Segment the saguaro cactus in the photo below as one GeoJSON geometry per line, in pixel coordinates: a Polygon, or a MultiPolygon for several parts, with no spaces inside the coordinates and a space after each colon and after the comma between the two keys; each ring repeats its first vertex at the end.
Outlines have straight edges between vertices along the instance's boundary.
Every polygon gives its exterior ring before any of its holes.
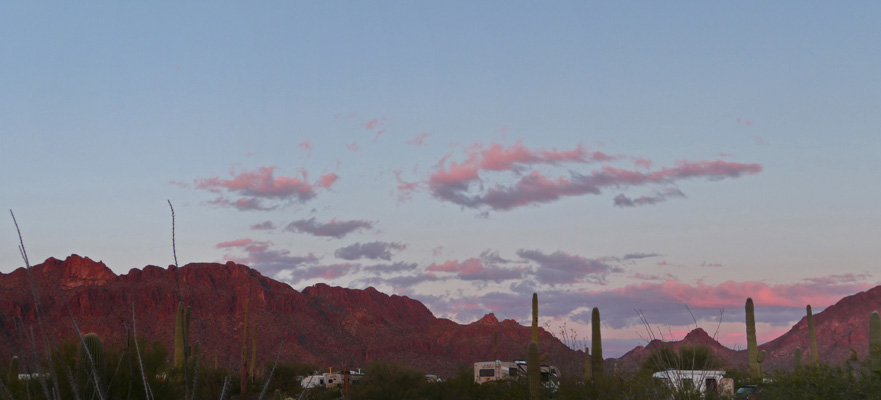
{"type": "Polygon", "coordinates": [[[252,339],[251,356],[249,374],[251,378],[252,382],[254,382],[256,378],[256,372],[257,359],[256,361],[257,353],[257,333],[258,327],[255,322],[253,329],[252,339]]]}
{"type": "Polygon", "coordinates": [[[9,385],[14,385],[18,381],[19,369],[19,363],[20,365],[19,359],[16,355],[11,358],[8,374],[7,383],[9,385]]]}
{"type": "Polygon", "coordinates": [[[594,307],[592,311],[592,317],[591,321],[592,329],[591,348],[592,346],[591,365],[591,369],[595,384],[596,383],[602,381],[603,375],[603,364],[602,345],[600,321],[600,313],[598,308],[594,307]]]}
{"type": "Polygon", "coordinates": [[[746,319],[747,348],[748,354],[748,360],[750,371],[755,375],[760,375],[761,371],[760,372],[759,357],[760,357],[757,346],[757,342],[754,309],[754,304],[752,298],[748,298],[745,305],[746,319]]]}
{"type": "Polygon", "coordinates": [[[99,336],[94,333],[88,333],[82,337],[83,343],[79,346],[78,355],[78,369],[77,373],[79,382],[79,386],[85,398],[90,398],[96,396],[101,389],[99,380],[104,371],[104,349],[99,336]]]}
{"type": "Polygon", "coordinates": [[[585,380],[585,384],[589,384],[590,383],[592,378],[591,373],[591,356],[589,347],[585,347],[585,364],[584,368],[585,380]]]}
{"type": "Polygon", "coordinates": [[[240,374],[241,382],[240,391],[243,396],[247,392],[248,370],[248,351],[247,353],[248,345],[249,321],[249,300],[246,300],[244,307],[244,323],[242,331],[242,352],[241,350],[242,364],[240,374]]]}
{"type": "Polygon", "coordinates": [[[872,369],[877,370],[881,369],[881,317],[877,311],[876,311],[871,314],[869,324],[869,364],[872,369]]]}
{"type": "Polygon", "coordinates": [[[177,309],[175,327],[175,339],[174,368],[182,368],[189,355],[189,324],[191,312],[190,307],[184,307],[184,301],[179,301],[177,309]]]}
{"type": "Polygon", "coordinates": [[[538,344],[533,340],[529,345],[527,351],[527,375],[530,397],[531,400],[538,400],[541,396],[541,373],[540,369],[538,344]]]}
{"type": "Polygon", "coordinates": [[[538,301],[537,294],[533,292],[532,303],[532,341],[538,344],[538,301]]]}
{"type": "Polygon", "coordinates": [[[800,347],[795,348],[795,360],[794,358],[795,366],[795,370],[797,371],[801,369],[802,365],[802,351],[800,347]]]}
{"type": "Polygon", "coordinates": [[[810,341],[811,364],[816,365],[818,362],[818,350],[817,341],[811,306],[807,305],[806,307],[807,319],[810,341]]]}
{"type": "Polygon", "coordinates": [[[498,333],[494,331],[493,336],[493,360],[499,360],[497,351],[498,333]]]}

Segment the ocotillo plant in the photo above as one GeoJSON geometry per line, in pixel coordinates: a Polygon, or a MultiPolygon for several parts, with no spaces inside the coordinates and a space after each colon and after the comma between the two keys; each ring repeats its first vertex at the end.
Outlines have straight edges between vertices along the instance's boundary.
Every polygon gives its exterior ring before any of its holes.
{"type": "Polygon", "coordinates": [[[533,292],[532,303],[532,341],[538,344],[538,301],[537,294],[533,292]]]}
{"type": "Polygon", "coordinates": [[[869,324],[869,366],[874,370],[881,370],[881,317],[877,311],[876,311],[871,314],[869,324]]]}
{"type": "Polygon", "coordinates": [[[747,346],[749,367],[752,374],[757,376],[760,375],[760,367],[758,359],[759,355],[757,344],[754,309],[754,304],[752,298],[748,298],[745,305],[746,321],[747,346]]]}
{"type": "Polygon", "coordinates": [[[531,400],[538,400],[541,396],[541,373],[540,369],[538,344],[534,341],[531,341],[528,347],[527,354],[527,375],[530,397],[531,400]]]}
{"type": "Polygon", "coordinates": [[[592,311],[592,317],[591,321],[592,329],[591,348],[592,346],[591,365],[591,370],[595,384],[601,382],[603,377],[603,367],[602,344],[600,324],[600,313],[598,308],[594,307],[592,311]]]}
{"type": "Polygon", "coordinates": [[[800,347],[795,348],[795,360],[794,358],[795,366],[795,370],[797,371],[801,369],[802,365],[802,352],[800,347]]]}
{"type": "Polygon", "coordinates": [[[811,364],[816,365],[818,362],[818,350],[817,341],[811,306],[807,305],[806,307],[807,319],[810,341],[811,364]]]}

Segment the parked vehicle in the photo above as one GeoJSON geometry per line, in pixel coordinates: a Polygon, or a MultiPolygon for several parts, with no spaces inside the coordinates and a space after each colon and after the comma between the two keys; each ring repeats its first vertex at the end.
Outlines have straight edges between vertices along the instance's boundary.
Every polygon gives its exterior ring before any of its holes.
{"type": "MultiPolygon", "coordinates": [[[[478,362],[474,364],[474,375],[475,383],[481,384],[489,382],[509,380],[527,376],[527,363],[523,360],[516,360],[512,362],[496,360],[492,361],[478,362]]],[[[559,376],[558,369],[554,366],[544,364],[540,366],[541,374],[541,381],[543,386],[551,388],[559,388],[559,376]]]]}
{"type": "Polygon", "coordinates": [[[734,398],[738,400],[755,400],[759,398],[758,396],[760,389],[758,385],[743,385],[735,392],[734,398]]]}
{"type": "Polygon", "coordinates": [[[714,392],[722,394],[733,395],[733,379],[729,378],[724,378],[725,371],[711,370],[679,370],[669,369],[664,371],[660,371],[653,374],[653,378],[664,380],[668,385],[678,391],[689,391],[693,390],[703,394],[714,392]]]}

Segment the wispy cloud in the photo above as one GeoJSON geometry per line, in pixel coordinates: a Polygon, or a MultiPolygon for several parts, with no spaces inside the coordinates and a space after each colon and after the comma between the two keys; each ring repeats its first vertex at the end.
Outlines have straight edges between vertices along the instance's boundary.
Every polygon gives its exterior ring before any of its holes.
{"type": "MultiPolygon", "coordinates": [[[[654,204],[671,197],[684,197],[683,193],[671,185],[680,180],[696,178],[702,178],[713,181],[740,177],[744,175],[759,173],[763,168],[758,164],[746,164],[719,160],[711,161],[679,161],[672,167],[649,170],[653,164],[650,160],[636,157],[635,162],[638,170],[628,170],[607,165],[586,174],[570,170],[568,176],[549,177],[537,170],[526,170],[539,165],[553,165],[599,163],[607,163],[623,158],[600,152],[590,152],[581,144],[570,150],[530,149],[518,142],[510,147],[495,143],[487,147],[473,145],[467,149],[465,161],[449,161],[451,155],[447,155],[438,162],[433,173],[427,179],[428,189],[434,198],[470,208],[486,208],[498,211],[503,211],[525,206],[556,201],[564,197],[603,193],[603,189],[653,185],[666,185],[651,196],[644,196],[633,199],[622,194],[615,198],[615,204],[621,207],[654,204]],[[513,172],[518,177],[513,184],[491,183],[485,175],[489,172],[513,172]]],[[[415,190],[409,186],[398,190],[415,190]]]]}
{"type": "Polygon", "coordinates": [[[409,272],[417,269],[418,265],[415,263],[400,262],[396,262],[391,264],[378,264],[366,266],[362,269],[365,271],[377,274],[385,274],[394,273],[409,272]]]}
{"type": "Polygon", "coordinates": [[[622,272],[621,268],[596,259],[591,259],[559,251],[549,254],[536,250],[529,250],[521,249],[516,254],[522,258],[536,262],[539,266],[535,274],[536,279],[541,283],[550,284],[571,284],[581,282],[587,282],[599,284],[603,284],[607,275],[611,273],[622,272]]]}
{"type": "Polygon", "coordinates": [[[421,133],[406,142],[406,144],[409,144],[415,146],[423,146],[424,144],[425,139],[426,139],[432,135],[429,133],[421,133]]]}
{"type": "Polygon", "coordinates": [[[242,256],[227,255],[225,259],[231,261],[250,266],[261,271],[264,275],[273,276],[281,271],[293,269],[318,261],[318,258],[311,253],[304,255],[291,255],[290,251],[281,249],[276,249],[272,248],[273,244],[269,241],[258,241],[248,238],[243,238],[230,241],[218,243],[215,247],[219,249],[238,249],[246,254],[242,256]]]}
{"type": "Polygon", "coordinates": [[[326,223],[317,222],[315,218],[296,220],[287,225],[285,229],[292,232],[304,233],[316,236],[326,237],[341,238],[351,233],[366,229],[371,229],[375,223],[364,220],[354,220],[340,221],[333,219],[326,223]]]}
{"type": "Polygon", "coordinates": [[[655,204],[664,201],[669,197],[685,197],[684,193],[675,188],[665,188],[649,196],[642,196],[635,198],[630,198],[623,194],[617,195],[614,199],[614,205],[618,207],[631,207],[655,204]]]}
{"type": "Polygon", "coordinates": [[[361,244],[360,242],[337,249],[334,254],[338,258],[349,260],[356,260],[364,258],[376,260],[376,259],[389,260],[391,259],[393,251],[397,252],[407,248],[403,244],[395,242],[385,242],[375,241],[361,244]]]}
{"type": "Polygon", "coordinates": [[[274,223],[268,220],[263,222],[252,225],[250,227],[251,230],[272,230],[276,229],[276,227],[274,223]]]}
{"type": "Polygon", "coordinates": [[[219,194],[224,193],[241,196],[238,200],[231,200],[222,196],[207,203],[221,206],[232,207],[242,210],[270,210],[279,206],[278,202],[305,202],[315,197],[317,189],[328,189],[337,181],[338,177],[335,173],[322,174],[316,182],[310,183],[306,170],[301,170],[301,177],[294,177],[274,176],[275,167],[261,167],[252,171],[244,171],[239,173],[231,172],[232,179],[222,179],[217,177],[195,179],[195,188],[219,194]],[[263,201],[275,201],[276,205],[268,206],[264,205],[263,201]]]}
{"type": "Polygon", "coordinates": [[[449,260],[441,264],[432,264],[425,269],[430,272],[438,272],[455,273],[456,278],[466,281],[499,282],[516,279],[521,279],[526,275],[527,271],[524,267],[504,267],[492,264],[485,264],[483,258],[470,258],[460,262],[457,260],[449,260]]]}

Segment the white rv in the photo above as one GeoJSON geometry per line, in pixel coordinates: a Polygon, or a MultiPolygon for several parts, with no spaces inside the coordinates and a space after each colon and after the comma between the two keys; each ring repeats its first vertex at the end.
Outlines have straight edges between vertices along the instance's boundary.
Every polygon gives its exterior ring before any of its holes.
{"type": "MultiPolygon", "coordinates": [[[[482,384],[488,382],[516,379],[527,376],[527,363],[523,360],[516,360],[512,362],[496,360],[492,361],[478,362],[474,364],[474,375],[475,383],[482,384]]],[[[556,367],[549,365],[540,365],[541,381],[544,386],[554,388],[558,387],[558,371],[556,367]]]]}
{"type": "Polygon", "coordinates": [[[709,370],[680,370],[668,369],[668,370],[657,372],[653,374],[653,378],[664,380],[668,385],[676,390],[694,390],[704,394],[711,392],[728,393],[733,395],[733,380],[730,378],[724,378],[725,371],[709,370]]]}

